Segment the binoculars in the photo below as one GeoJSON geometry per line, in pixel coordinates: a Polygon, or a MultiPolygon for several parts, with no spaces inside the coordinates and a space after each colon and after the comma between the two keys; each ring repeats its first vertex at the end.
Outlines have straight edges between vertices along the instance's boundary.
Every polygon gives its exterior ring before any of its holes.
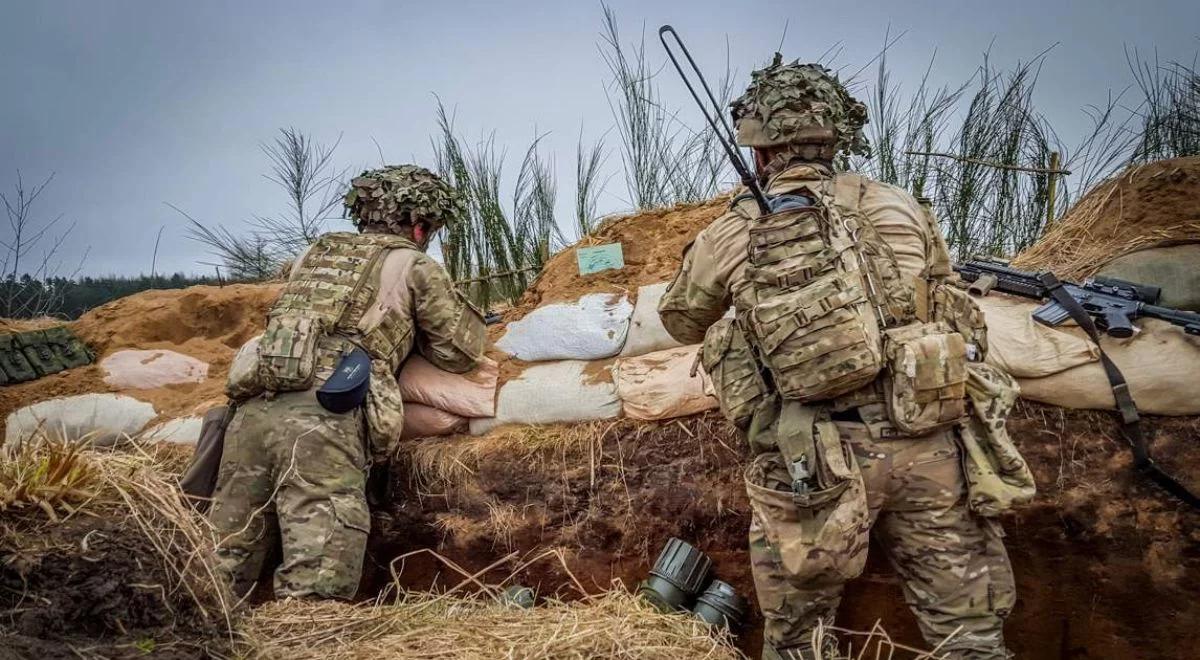
{"type": "Polygon", "coordinates": [[[748,607],[747,601],[728,583],[711,577],[712,561],[708,556],[693,546],[677,538],[671,538],[667,542],[650,571],[649,577],[638,586],[637,594],[664,613],[687,612],[715,628],[737,631],[744,622],[748,607]]]}

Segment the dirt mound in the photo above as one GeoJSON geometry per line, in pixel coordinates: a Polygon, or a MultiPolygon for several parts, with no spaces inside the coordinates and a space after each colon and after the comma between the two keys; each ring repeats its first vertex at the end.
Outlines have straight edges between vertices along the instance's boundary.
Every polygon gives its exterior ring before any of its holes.
{"type": "MultiPolygon", "coordinates": [[[[179,290],[156,290],[143,292],[119,299],[90,311],[69,326],[96,352],[98,362],[114,352],[125,349],[165,349],[175,351],[209,363],[208,378],[201,382],[122,392],[154,405],[161,420],[198,413],[223,398],[224,382],[235,350],[264,327],[266,312],[280,291],[281,284],[238,284],[221,287],[197,286],[179,290]]],[[[97,365],[64,371],[35,381],[0,388],[0,421],[16,409],[47,399],[88,393],[121,391],[104,383],[104,371],[97,365]]]]}
{"type": "MultiPolygon", "coordinates": [[[[724,421],[712,414],[650,425],[621,419],[575,426],[502,430],[481,438],[448,438],[405,445],[393,475],[396,506],[376,514],[367,581],[373,587],[389,582],[394,568],[405,586],[425,589],[448,579],[434,561],[411,557],[388,568],[393,558],[423,547],[433,547],[468,570],[480,570],[514,551],[523,557],[557,547],[564,552],[571,575],[553,564],[528,568],[515,579],[551,592],[574,579],[599,592],[617,577],[630,586],[644,578],[659,549],[670,535],[693,541],[713,557],[716,574],[753,597],[745,539],[749,515],[740,469],[746,458],[744,444],[724,421]]],[[[1129,455],[1109,415],[1022,403],[1009,428],[1035,471],[1040,492],[1034,502],[1003,520],[1019,584],[1019,602],[1007,628],[1011,644],[1021,658],[1173,658],[1191,643],[1200,606],[1193,596],[1200,587],[1200,515],[1131,474],[1129,455]]],[[[904,607],[898,581],[875,548],[866,575],[848,588],[838,625],[869,630],[878,619],[897,641],[920,645],[916,624],[904,607]]],[[[1146,421],[1155,454],[1173,475],[1195,475],[1200,468],[1200,418],[1152,418],[1146,421]]],[[[742,640],[743,650],[757,650],[760,620],[742,640]]],[[[516,559],[497,568],[488,578],[503,580],[518,563],[516,559]]]]}
{"type": "Polygon", "coordinates": [[[638,287],[672,279],[680,262],[683,249],[700,231],[728,208],[729,197],[722,196],[703,203],[682,205],[618,218],[605,223],[590,237],[553,256],[533,283],[515,306],[504,314],[505,321],[517,320],[536,307],[549,303],[573,301],[588,293],[612,293],[627,294],[635,300],[638,287]],[[625,267],[584,276],[579,274],[575,248],[614,242],[622,243],[625,267]]]}
{"type": "Polygon", "coordinates": [[[0,318],[0,334],[12,333],[16,333],[46,329],[63,325],[68,322],[59,319],[47,316],[29,319],[18,319],[0,318]]]}
{"type": "Polygon", "coordinates": [[[1196,203],[1200,196],[1200,157],[1183,157],[1131,167],[1089,191],[1035,244],[1020,254],[1013,262],[1016,267],[1027,269],[1052,269],[1061,277],[1076,279],[1092,275],[1113,258],[1141,249],[1183,242],[1200,240],[1200,212],[1196,203]]]}
{"type": "Polygon", "coordinates": [[[26,445],[0,469],[0,658],[144,657],[205,658],[226,646],[231,600],[216,580],[211,535],[178,493],[175,476],[181,465],[176,447],[140,448],[133,452],[93,450],[52,443],[26,445]]]}

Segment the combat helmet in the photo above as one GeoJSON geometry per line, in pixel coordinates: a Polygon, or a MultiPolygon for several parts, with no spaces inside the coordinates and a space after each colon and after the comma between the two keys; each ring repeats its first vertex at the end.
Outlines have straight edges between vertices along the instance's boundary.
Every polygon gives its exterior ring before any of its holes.
{"type": "Polygon", "coordinates": [[[818,64],[783,63],[781,55],[777,52],[771,66],[751,72],[751,83],[743,95],[731,103],[731,112],[737,131],[737,144],[750,147],[770,147],[801,144],[833,144],[834,151],[843,155],[856,154],[869,155],[869,146],[861,128],[867,123],[866,105],[854,99],[832,71],[818,64]]]}
{"type": "Polygon", "coordinates": [[[345,209],[359,231],[370,225],[381,226],[394,230],[414,217],[429,223],[432,232],[452,222],[465,213],[465,207],[457,191],[434,173],[420,166],[409,164],[365,171],[350,181],[350,187],[344,198],[345,209]]]}

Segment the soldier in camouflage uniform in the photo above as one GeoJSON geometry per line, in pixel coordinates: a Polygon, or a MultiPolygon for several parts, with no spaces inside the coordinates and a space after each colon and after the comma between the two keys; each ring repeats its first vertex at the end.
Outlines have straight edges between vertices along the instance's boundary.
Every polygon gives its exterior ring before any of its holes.
{"type": "Polygon", "coordinates": [[[986,350],[985,328],[973,304],[941,285],[951,273],[948,251],[931,212],[903,190],[848,173],[835,173],[834,158],[868,150],[862,130],[867,111],[820,65],[783,64],[777,55],[774,65],[755,72],[749,90],[732,105],[740,145],[752,147],[761,184],[772,201],[798,195],[798,210],[764,216],[749,195],[736,197],[729,212],[706,227],[686,250],[680,271],[660,302],[659,313],[668,332],[685,345],[704,340],[702,360],[717,389],[723,413],[745,431],[754,456],[745,476],[752,507],[750,552],[758,599],[765,621],[763,658],[813,658],[813,630],[832,623],[846,581],[860,575],[872,532],[903,581],[904,594],[929,644],[955,660],[1006,658],[1002,624],[1015,600],[1014,579],[997,524],[970,511],[956,425],[965,415],[964,356],[986,350]],[[886,346],[919,347],[908,367],[881,367],[891,354],[886,346]],[[916,378],[905,396],[902,371],[929,366],[935,376],[916,378]],[[917,328],[918,342],[906,344],[894,338],[895,328],[917,328]],[[945,309],[957,305],[971,313],[952,319],[945,309]],[[925,323],[935,311],[954,326],[925,323]],[[806,207],[825,207],[827,215],[804,215],[806,207]],[[722,318],[732,305],[736,318],[722,318]]]}
{"type": "Polygon", "coordinates": [[[266,333],[243,348],[233,362],[227,391],[240,405],[228,428],[210,517],[221,538],[217,555],[237,594],[247,593],[259,578],[269,551],[281,543],[284,557],[275,574],[275,593],[280,597],[352,598],[359,583],[370,521],[365,494],[366,474],[373,461],[385,461],[400,433],[404,414],[394,374],[414,347],[428,360],[444,370],[460,373],[475,368],[484,350],[485,327],[480,313],[459,294],[443,268],[423,252],[432,234],[462,213],[461,203],[454,190],[423,167],[407,165],[366,172],[353,180],[344,203],[359,232],[324,234],[294,263],[287,286],[269,314],[266,333]],[[363,405],[342,415],[329,412],[318,401],[315,394],[343,354],[357,346],[371,356],[370,386],[363,405]]]}

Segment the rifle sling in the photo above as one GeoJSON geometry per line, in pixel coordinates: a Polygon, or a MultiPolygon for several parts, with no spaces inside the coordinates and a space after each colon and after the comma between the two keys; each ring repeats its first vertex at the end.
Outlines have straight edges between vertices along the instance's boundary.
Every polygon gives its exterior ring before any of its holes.
{"type": "Polygon", "coordinates": [[[1113,392],[1115,402],[1122,419],[1121,432],[1131,448],[1135,470],[1146,475],[1163,489],[1194,508],[1200,508],[1200,498],[1173,477],[1162,470],[1150,456],[1140,424],[1140,416],[1124,376],[1101,346],[1099,333],[1093,320],[1086,310],[1064,289],[1061,281],[1051,272],[1038,273],[1038,278],[1049,296],[1067,311],[1070,316],[1087,334],[1099,350],[1101,362],[1113,392]]]}

